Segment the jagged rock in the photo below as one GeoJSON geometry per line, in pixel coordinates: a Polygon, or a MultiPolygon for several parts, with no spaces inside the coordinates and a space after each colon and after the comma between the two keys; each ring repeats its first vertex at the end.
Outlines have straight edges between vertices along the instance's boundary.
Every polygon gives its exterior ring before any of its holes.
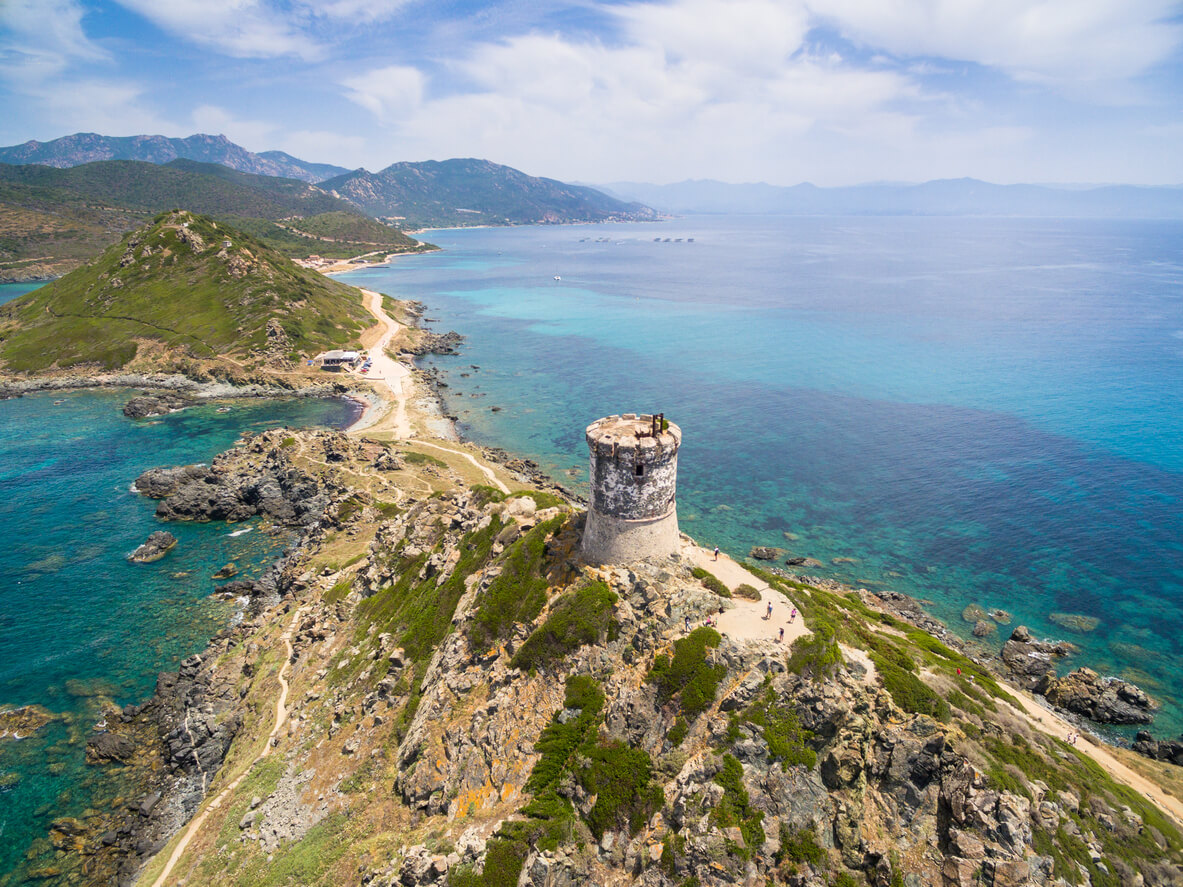
{"type": "Polygon", "coordinates": [[[222,579],[231,578],[239,573],[239,571],[235,563],[232,562],[225,565],[211,576],[214,579],[222,579]]]}
{"type": "Polygon", "coordinates": [[[1178,766],[1183,766],[1183,737],[1176,740],[1164,740],[1156,741],[1148,731],[1139,731],[1136,735],[1132,748],[1135,752],[1154,759],[1168,762],[1178,766]]]}
{"type": "Polygon", "coordinates": [[[215,593],[227,597],[250,597],[259,593],[260,589],[258,583],[248,580],[237,580],[215,587],[215,593]]]}
{"type": "Polygon", "coordinates": [[[136,750],[135,742],[128,736],[103,730],[94,734],[88,739],[86,747],[86,756],[88,763],[99,763],[111,761],[127,761],[136,750]]]}
{"type": "Polygon", "coordinates": [[[751,557],[759,560],[773,560],[777,559],[784,554],[784,550],[779,548],[763,546],[752,547],[750,554],[751,557]]]}
{"type": "Polygon", "coordinates": [[[987,637],[993,635],[997,630],[994,622],[985,619],[981,619],[975,625],[972,634],[976,637],[987,637]]]}
{"type": "Polygon", "coordinates": [[[1012,614],[1002,609],[995,608],[988,611],[990,618],[999,624],[1005,625],[1009,625],[1013,618],[1012,614]]]}
{"type": "Polygon", "coordinates": [[[145,418],[159,416],[190,406],[193,402],[191,398],[175,392],[163,391],[148,395],[142,395],[131,398],[124,406],[122,411],[124,415],[130,418],[145,418]]]}
{"type": "Polygon", "coordinates": [[[1134,684],[1112,677],[1102,678],[1089,668],[1079,668],[1060,679],[1048,673],[1034,689],[1045,696],[1051,703],[1100,723],[1121,724],[1149,724],[1160,705],[1134,684]]]}
{"type": "Polygon", "coordinates": [[[167,531],[156,531],[151,534],[144,543],[139,546],[128,556],[128,560],[135,563],[148,563],[156,561],[164,557],[167,552],[177,545],[177,538],[167,531]]]}
{"type": "Polygon", "coordinates": [[[1049,673],[1054,674],[1054,662],[1075,652],[1075,646],[1062,641],[1036,641],[1025,626],[1020,625],[1015,628],[1007,642],[1003,645],[1000,655],[1001,659],[1020,685],[1027,689],[1032,689],[1049,673]]]}

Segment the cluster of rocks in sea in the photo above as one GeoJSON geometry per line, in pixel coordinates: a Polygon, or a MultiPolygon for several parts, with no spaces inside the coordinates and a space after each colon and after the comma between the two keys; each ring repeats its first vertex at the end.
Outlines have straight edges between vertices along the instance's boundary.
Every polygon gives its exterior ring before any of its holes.
{"type": "Polygon", "coordinates": [[[122,411],[125,416],[138,419],[161,416],[191,406],[194,401],[188,395],[167,391],[160,391],[155,393],[135,396],[128,400],[122,411]]]}
{"type": "Polygon", "coordinates": [[[163,558],[165,554],[177,545],[178,541],[174,535],[167,531],[155,531],[139,546],[128,556],[128,560],[137,563],[150,563],[163,558]]]}

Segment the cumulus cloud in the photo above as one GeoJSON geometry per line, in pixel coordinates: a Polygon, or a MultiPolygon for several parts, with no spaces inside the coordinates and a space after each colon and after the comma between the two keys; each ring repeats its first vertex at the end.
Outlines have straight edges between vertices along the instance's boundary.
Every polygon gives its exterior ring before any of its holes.
{"type": "Polygon", "coordinates": [[[368,110],[381,120],[398,119],[418,106],[422,99],[425,80],[424,75],[416,68],[396,65],[373,70],[361,75],[342,80],[348,98],[368,110]]]}
{"type": "Polygon", "coordinates": [[[229,56],[248,58],[265,58],[291,55],[307,59],[319,58],[323,53],[323,47],[302,29],[307,17],[289,8],[281,8],[261,0],[120,0],[120,4],[144,17],[163,30],[204,47],[229,56]]]}
{"type": "Polygon", "coordinates": [[[1059,83],[1074,83],[1112,80],[1133,77],[1168,57],[1179,45],[1183,32],[1177,22],[1177,9],[1173,0],[810,0],[811,12],[857,42],[901,56],[925,56],[967,61],[999,69],[1019,79],[1059,83]]]}
{"type": "Polygon", "coordinates": [[[83,9],[75,0],[5,0],[0,6],[0,71],[8,80],[36,82],[61,73],[73,63],[81,61],[92,62],[109,60],[109,55],[87,38],[82,27],[83,9]]]}

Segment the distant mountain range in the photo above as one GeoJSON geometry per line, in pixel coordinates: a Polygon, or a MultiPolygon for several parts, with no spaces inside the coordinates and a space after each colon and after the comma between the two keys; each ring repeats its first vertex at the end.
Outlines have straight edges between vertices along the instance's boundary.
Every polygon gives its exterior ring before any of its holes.
{"type": "Polygon", "coordinates": [[[706,179],[667,185],[616,183],[596,187],[623,200],[637,200],[668,213],[752,213],[806,215],[969,215],[1069,218],[1183,218],[1183,187],[1150,187],[1119,185],[1071,188],[1040,185],[998,185],[968,178],[932,181],[921,184],[872,184],[824,189],[807,183],[789,187],[760,184],[730,184],[706,179]]]}
{"type": "Polygon", "coordinates": [[[157,135],[141,135],[126,137],[112,137],[91,133],[78,133],[45,142],[29,141],[20,145],[0,148],[0,163],[15,164],[36,164],[60,168],[67,168],[104,160],[134,160],[163,165],[179,158],[217,164],[245,173],[291,178],[313,183],[349,172],[345,168],[332,165],[306,162],[280,151],[271,151],[255,154],[231,142],[223,135],[198,134],[185,138],[169,138],[157,135]]]}
{"type": "Polygon", "coordinates": [[[530,176],[512,168],[476,158],[410,163],[396,163],[375,174],[362,169],[320,182],[319,187],[338,195],[375,216],[395,222],[405,228],[639,220],[651,220],[658,216],[649,207],[616,199],[589,187],[567,184],[551,179],[530,176]]]}

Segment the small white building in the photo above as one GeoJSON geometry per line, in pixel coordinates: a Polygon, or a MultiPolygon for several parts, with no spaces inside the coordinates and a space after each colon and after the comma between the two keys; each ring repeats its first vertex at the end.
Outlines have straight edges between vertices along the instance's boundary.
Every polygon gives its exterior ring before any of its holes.
{"type": "Polygon", "coordinates": [[[361,354],[356,351],[349,351],[333,350],[323,354],[321,358],[322,369],[336,371],[345,368],[353,368],[361,359],[361,354]]]}

